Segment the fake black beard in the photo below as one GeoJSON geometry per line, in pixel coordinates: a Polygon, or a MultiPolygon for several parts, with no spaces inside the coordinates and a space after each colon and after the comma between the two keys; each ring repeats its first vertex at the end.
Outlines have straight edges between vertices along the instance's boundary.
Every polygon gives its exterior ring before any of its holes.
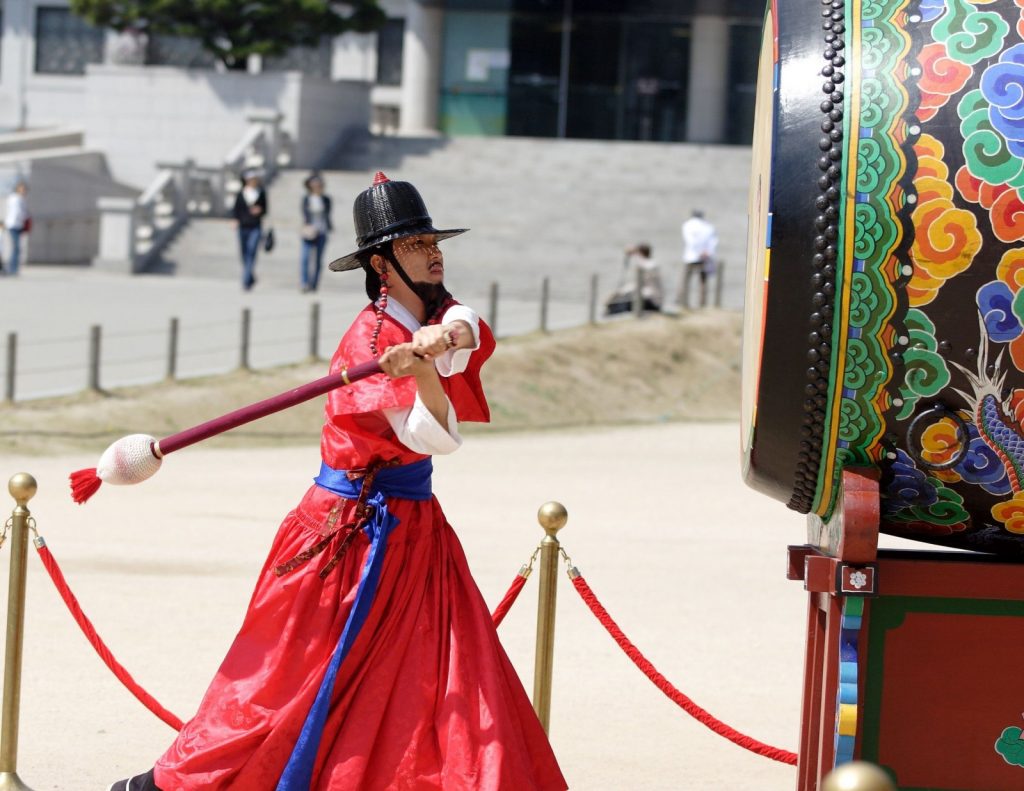
{"type": "Polygon", "coordinates": [[[425,282],[414,282],[397,260],[392,250],[388,250],[387,257],[402,281],[421,299],[425,309],[425,319],[428,323],[451,296],[442,283],[436,284],[425,282]]]}
{"type": "Polygon", "coordinates": [[[433,318],[436,313],[450,296],[450,294],[442,283],[435,284],[424,282],[412,282],[408,284],[414,292],[421,300],[425,307],[425,317],[427,321],[433,318]]]}

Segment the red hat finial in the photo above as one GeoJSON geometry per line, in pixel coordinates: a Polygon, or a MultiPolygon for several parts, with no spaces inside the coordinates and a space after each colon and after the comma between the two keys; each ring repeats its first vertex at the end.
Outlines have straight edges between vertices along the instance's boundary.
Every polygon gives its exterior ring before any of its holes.
{"type": "Polygon", "coordinates": [[[373,185],[375,186],[379,184],[385,183],[389,181],[388,177],[381,171],[377,171],[374,178],[373,185]]]}

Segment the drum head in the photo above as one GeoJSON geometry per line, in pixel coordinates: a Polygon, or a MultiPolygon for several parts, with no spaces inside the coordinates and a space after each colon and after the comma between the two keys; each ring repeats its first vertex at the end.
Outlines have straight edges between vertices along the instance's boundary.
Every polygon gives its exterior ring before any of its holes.
{"type": "Polygon", "coordinates": [[[881,469],[883,531],[947,545],[1017,556],[1024,554],[1024,195],[1024,17],[1014,0],[932,3],[777,0],[768,15],[762,51],[751,189],[742,430],[745,476],[750,484],[803,513],[826,519],[834,509],[840,471],[847,466],[881,469]]]}

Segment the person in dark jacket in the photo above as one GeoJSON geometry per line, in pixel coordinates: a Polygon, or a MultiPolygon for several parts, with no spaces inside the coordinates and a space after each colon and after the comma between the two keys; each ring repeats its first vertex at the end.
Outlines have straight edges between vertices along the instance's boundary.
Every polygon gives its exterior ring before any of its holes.
{"type": "Polygon", "coordinates": [[[305,181],[306,194],[302,198],[301,208],[303,224],[301,232],[302,238],[300,269],[301,289],[303,293],[317,291],[324,250],[328,234],[333,228],[331,220],[331,198],[324,193],[324,183],[319,174],[313,173],[305,181]]]}
{"type": "Polygon", "coordinates": [[[267,198],[259,171],[251,170],[243,173],[243,187],[236,197],[233,212],[238,230],[243,271],[242,282],[244,290],[250,290],[256,282],[255,267],[257,253],[262,235],[262,222],[268,211],[267,198]]]}

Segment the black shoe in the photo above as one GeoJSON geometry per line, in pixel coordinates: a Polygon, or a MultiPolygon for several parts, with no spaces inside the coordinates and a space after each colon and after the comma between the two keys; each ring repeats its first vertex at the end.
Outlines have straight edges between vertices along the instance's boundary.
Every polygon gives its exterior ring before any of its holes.
{"type": "Polygon", "coordinates": [[[115,782],[109,787],[108,791],[161,791],[156,785],[154,779],[154,772],[152,769],[145,773],[128,779],[115,782]]]}

